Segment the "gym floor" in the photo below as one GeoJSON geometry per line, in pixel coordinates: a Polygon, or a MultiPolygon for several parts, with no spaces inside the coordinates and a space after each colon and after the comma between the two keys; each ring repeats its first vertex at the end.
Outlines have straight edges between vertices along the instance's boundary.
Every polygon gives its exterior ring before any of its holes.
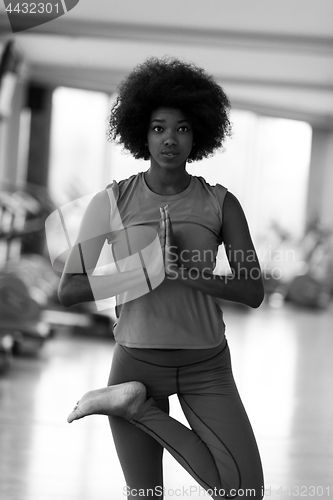
{"type": "MultiPolygon", "coordinates": [[[[333,403],[332,392],[333,370],[333,308],[323,311],[311,311],[287,305],[277,308],[264,304],[260,309],[247,311],[229,306],[224,312],[235,378],[256,435],[264,467],[266,487],[266,498],[285,500],[295,497],[327,498],[333,495],[333,403]]],[[[125,498],[125,484],[113,445],[107,418],[102,416],[92,416],[69,425],[66,421],[67,414],[85,391],[106,385],[114,347],[113,340],[99,337],[73,335],[64,329],[47,342],[37,356],[20,355],[14,358],[10,370],[0,376],[0,500],[108,500],[125,498]]],[[[210,498],[182,468],[165,452],[165,500],[177,497],[195,499],[210,498]]],[[[172,397],[171,412],[177,418],[182,420],[176,398],[172,397]]]]}

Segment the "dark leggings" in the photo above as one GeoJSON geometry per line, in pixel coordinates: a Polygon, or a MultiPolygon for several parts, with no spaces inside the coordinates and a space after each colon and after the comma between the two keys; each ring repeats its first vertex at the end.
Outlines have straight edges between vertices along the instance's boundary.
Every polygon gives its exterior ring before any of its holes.
{"type": "Polygon", "coordinates": [[[263,478],[260,457],[252,429],[235,384],[232,372],[228,345],[225,340],[219,347],[211,349],[194,350],[174,350],[134,349],[116,345],[109,381],[110,385],[136,380],[141,382],[146,386],[148,399],[131,422],[118,417],[110,417],[110,423],[117,451],[127,484],[127,498],[134,498],[144,491],[147,498],[163,498],[161,493],[163,486],[162,460],[163,448],[167,449],[170,453],[213,498],[240,498],[263,499],[263,478]],[[190,425],[191,429],[169,416],[168,396],[177,394],[182,409],[190,425]]]}

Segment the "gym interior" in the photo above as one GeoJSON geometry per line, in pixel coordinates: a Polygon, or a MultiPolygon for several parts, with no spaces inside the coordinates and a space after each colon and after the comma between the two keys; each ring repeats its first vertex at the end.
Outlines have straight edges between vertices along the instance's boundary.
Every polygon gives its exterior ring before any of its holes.
{"type": "MultiPolygon", "coordinates": [[[[233,135],[215,156],[187,166],[192,175],[204,176],[210,184],[220,183],[240,198],[262,266],[266,297],[258,310],[226,301],[222,303],[236,382],[253,427],[261,453],[265,477],[265,498],[284,500],[299,496],[325,498],[333,496],[333,405],[332,398],[333,360],[333,6],[331,0],[278,0],[237,0],[237,5],[226,0],[168,2],[165,6],[151,0],[108,0],[73,2],[62,1],[63,13],[49,22],[46,17],[33,21],[25,15],[8,16],[8,1],[0,4],[0,494],[0,500],[97,500],[120,499],[126,496],[125,483],[105,416],[93,416],[69,425],[65,418],[80,397],[88,390],[106,385],[114,347],[113,326],[116,320],[113,302],[99,311],[93,302],[65,308],[58,301],[57,290],[62,268],[53,251],[63,243],[62,255],[66,254],[86,204],[96,192],[115,181],[148,169],[149,162],[134,159],[106,139],[107,118],[119,83],[132,68],[150,56],[170,55],[194,62],[215,76],[230,98],[233,135]],[[48,223],[60,208],[68,211],[68,239],[55,231],[47,237],[48,223]]],[[[198,500],[209,495],[165,452],[165,498],[182,497],[198,500]]],[[[216,273],[229,272],[223,246],[218,254],[216,273]]],[[[171,397],[171,415],[182,421],[179,403],[171,397]]]]}

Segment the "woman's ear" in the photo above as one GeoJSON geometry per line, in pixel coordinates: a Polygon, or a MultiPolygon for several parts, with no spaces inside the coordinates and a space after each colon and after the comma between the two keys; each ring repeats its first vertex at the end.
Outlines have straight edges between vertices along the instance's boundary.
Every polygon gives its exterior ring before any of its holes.
{"type": "Polygon", "coordinates": [[[144,156],[144,160],[149,160],[150,158],[150,152],[148,147],[148,143],[145,143],[145,148],[146,150],[144,156]]]}

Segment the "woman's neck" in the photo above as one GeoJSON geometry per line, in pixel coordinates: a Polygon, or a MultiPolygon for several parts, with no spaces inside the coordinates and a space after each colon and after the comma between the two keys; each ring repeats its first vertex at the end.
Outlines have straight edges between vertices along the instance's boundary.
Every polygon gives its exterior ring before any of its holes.
{"type": "Polygon", "coordinates": [[[161,195],[173,195],[178,194],[184,191],[188,186],[190,182],[191,177],[189,173],[185,170],[181,170],[180,172],[155,172],[151,168],[144,173],[146,183],[151,190],[155,193],[161,195]]]}

